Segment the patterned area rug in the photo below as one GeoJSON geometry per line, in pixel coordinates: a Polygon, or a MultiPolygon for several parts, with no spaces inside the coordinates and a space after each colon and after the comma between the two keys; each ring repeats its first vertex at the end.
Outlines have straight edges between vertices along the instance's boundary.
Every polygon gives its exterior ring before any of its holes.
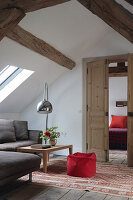
{"type": "MultiPolygon", "coordinates": [[[[133,168],[130,168],[123,164],[117,165],[115,165],[107,163],[97,163],[97,171],[96,175],[90,178],[83,178],[77,177],[67,176],[66,172],[67,168],[67,165],[66,161],[60,160],[53,160],[55,161],[50,161],[48,164],[48,172],[46,173],[41,172],[43,171],[37,171],[33,173],[33,182],[49,185],[66,188],[73,189],[89,190],[91,191],[100,192],[104,193],[117,195],[125,197],[133,197],[133,168]]],[[[28,176],[24,176],[21,180],[27,180],[28,176]]]]}

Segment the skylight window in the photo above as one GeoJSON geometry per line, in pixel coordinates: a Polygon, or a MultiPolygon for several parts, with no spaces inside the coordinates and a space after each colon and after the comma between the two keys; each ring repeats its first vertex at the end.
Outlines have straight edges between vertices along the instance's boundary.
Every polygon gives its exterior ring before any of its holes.
{"type": "Polygon", "coordinates": [[[13,66],[7,66],[7,67],[3,69],[0,73],[0,103],[9,95],[20,85],[29,77],[34,73],[33,71],[20,68],[13,66]]]}
{"type": "Polygon", "coordinates": [[[14,72],[15,74],[15,70],[16,71],[20,68],[13,66],[7,66],[7,67],[3,69],[0,73],[0,84],[1,86],[3,82],[4,83],[14,72]]]}

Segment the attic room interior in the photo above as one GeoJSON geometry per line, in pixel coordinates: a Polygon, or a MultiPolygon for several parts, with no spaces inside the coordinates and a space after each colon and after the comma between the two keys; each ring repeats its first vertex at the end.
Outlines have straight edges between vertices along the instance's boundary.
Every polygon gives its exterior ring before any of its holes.
{"type": "Polygon", "coordinates": [[[133,0],[33,0],[0,0],[0,36],[0,200],[36,200],[43,199],[54,200],[77,199],[84,200],[88,199],[103,200],[133,200],[133,82],[133,0]]]}

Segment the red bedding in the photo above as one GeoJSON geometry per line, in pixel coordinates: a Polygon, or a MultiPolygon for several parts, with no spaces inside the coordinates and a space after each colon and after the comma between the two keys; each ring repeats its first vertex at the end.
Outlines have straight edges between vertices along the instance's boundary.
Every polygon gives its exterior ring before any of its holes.
{"type": "Polygon", "coordinates": [[[121,149],[126,150],[127,148],[127,128],[109,128],[109,148],[112,149],[121,149]]]}

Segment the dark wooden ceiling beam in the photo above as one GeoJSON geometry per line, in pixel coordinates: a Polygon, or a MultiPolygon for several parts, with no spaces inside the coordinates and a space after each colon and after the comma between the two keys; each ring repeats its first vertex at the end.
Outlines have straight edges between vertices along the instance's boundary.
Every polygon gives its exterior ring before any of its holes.
{"type": "Polygon", "coordinates": [[[124,0],[127,2],[132,5],[133,5],[133,0],[124,0]]]}
{"type": "Polygon", "coordinates": [[[113,0],[78,0],[78,1],[94,14],[101,18],[101,19],[122,35],[128,40],[133,43],[133,14],[131,13],[115,1],[113,0]]]}
{"type": "Polygon", "coordinates": [[[4,36],[5,36],[7,32],[11,31],[21,20],[25,15],[23,11],[19,9],[15,8],[9,8],[11,9],[6,9],[0,10],[0,40],[2,40],[4,36]]]}
{"type": "Polygon", "coordinates": [[[30,12],[35,11],[39,9],[48,7],[53,6],[66,2],[71,1],[69,0],[1,0],[0,3],[0,9],[11,8],[19,8],[25,11],[26,12],[30,12]]]}
{"type": "Polygon", "coordinates": [[[17,25],[11,32],[7,33],[7,37],[26,47],[46,57],[62,66],[68,68],[68,69],[72,69],[76,65],[74,61],[73,61],[69,58],[64,55],[56,49],[44,41],[36,37],[30,33],[19,26],[17,25]]]}
{"type": "Polygon", "coordinates": [[[128,72],[122,72],[118,73],[109,73],[109,77],[123,77],[128,76],[128,72]]]}
{"type": "Polygon", "coordinates": [[[118,77],[127,76],[128,74],[128,66],[125,66],[125,62],[121,62],[123,63],[117,63],[117,66],[113,67],[109,67],[109,76],[112,77],[118,77]]]}
{"type": "Polygon", "coordinates": [[[122,69],[123,68],[126,66],[125,63],[126,62],[118,62],[117,65],[117,67],[122,69]]]}
{"type": "Polygon", "coordinates": [[[128,69],[128,67],[126,66],[122,66],[118,65],[117,67],[109,67],[109,73],[126,73],[128,69]]]}

